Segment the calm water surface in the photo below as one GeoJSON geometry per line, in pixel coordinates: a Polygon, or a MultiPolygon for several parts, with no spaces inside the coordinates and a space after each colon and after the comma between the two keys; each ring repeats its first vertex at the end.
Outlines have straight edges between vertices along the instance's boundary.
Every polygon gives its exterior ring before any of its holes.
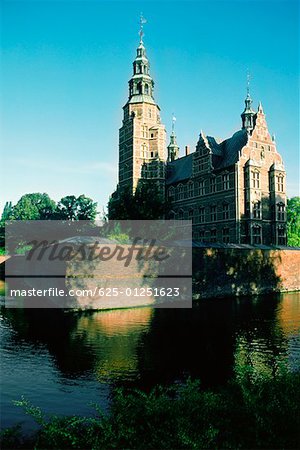
{"type": "Polygon", "coordinates": [[[224,383],[233,373],[235,364],[251,363],[261,370],[272,371],[280,358],[286,362],[291,370],[300,370],[300,292],[275,296],[207,301],[195,304],[192,310],[179,310],[142,308],[88,313],[54,310],[2,309],[0,315],[1,343],[1,414],[2,428],[22,421],[25,429],[30,430],[34,422],[11,402],[23,396],[47,412],[62,414],[93,414],[92,403],[99,403],[107,409],[109,394],[114,386],[134,386],[149,390],[153,385],[183,380],[188,376],[199,377],[206,387],[213,387],[224,383]]]}

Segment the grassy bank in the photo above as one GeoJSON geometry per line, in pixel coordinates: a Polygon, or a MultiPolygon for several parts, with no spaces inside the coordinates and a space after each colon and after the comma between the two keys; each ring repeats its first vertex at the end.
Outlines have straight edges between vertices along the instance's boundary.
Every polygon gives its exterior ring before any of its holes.
{"type": "Polygon", "coordinates": [[[252,368],[243,367],[226,387],[214,392],[202,390],[199,381],[189,381],[184,385],[175,385],[168,388],[156,387],[149,395],[137,390],[128,392],[115,390],[110,413],[107,417],[97,410],[94,418],[78,417],[45,417],[40,409],[32,406],[23,399],[17,405],[24,407],[27,413],[33,416],[40,426],[39,432],[29,438],[22,437],[21,430],[16,428],[5,431],[2,435],[2,448],[53,449],[150,449],[258,448],[286,449],[300,448],[300,373],[291,374],[284,370],[272,375],[261,375],[252,368]]]}

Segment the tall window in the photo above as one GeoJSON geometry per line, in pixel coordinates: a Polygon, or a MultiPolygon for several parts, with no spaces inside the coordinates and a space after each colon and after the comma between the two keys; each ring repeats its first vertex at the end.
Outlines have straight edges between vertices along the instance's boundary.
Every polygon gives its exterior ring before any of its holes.
{"type": "Polygon", "coordinates": [[[261,202],[259,201],[257,202],[255,202],[253,206],[253,218],[256,219],[260,219],[261,217],[261,202]]]}
{"type": "Polygon", "coordinates": [[[284,221],[285,219],[285,205],[282,203],[278,203],[277,206],[277,220],[280,221],[284,221]]]}
{"type": "Polygon", "coordinates": [[[225,203],[223,205],[223,219],[225,220],[229,219],[229,204],[225,203]]]}
{"type": "Polygon", "coordinates": [[[205,193],[205,187],[204,180],[201,180],[199,183],[199,193],[200,195],[204,195],[205,193]]]}
{"type": "Polygon", "coordinates": [[[215,206],[211,206],[211,221],[214,222],[217,220],[217,207],[215,206]]]}
{"type": "Polygon", "coordinates": [[[202,243],[205,239],[205,230],[200,230],[199,233],[199,239],[202,243]]]}
{"type": "Polygon", "coordinates": [[[222,178],[223,184],[223,190],[228,190],[230,186],[229,174],[223,174],[222,178]]]}
{"type": "Polygon", "coordinates": [[[216,242],[217,240],[217,231],[216,229],[212,229],[210,232],[210,241],[212,242],[216,242]]]}
{"type": "Polygon", "coordinates": [[[188,184],[188,197],[193,197],[193,184],[194,183],[190,182],[188,184]]]}
{"type": "Polygon", "coordinates": [[[260,186],[260,175],[259,171],[255,170],[251,172],[252,184],[252,188],[259,188],[260,186]]]}
{"type": "Polygon", "coordinates": [[[184,212],[181,208],[178,212],[178,220],[182,222],[184,218],[184,212]]]}
{"type": "Polygon", "coordinates": [[[184,198],[187,198],[188,194],[188,187],[185,183],[184,188],[184,198]]]}
{"type": "Polygon", "coordinates": [[[141,157],[143,158],[147,158],[147,148],[146,144],[142,144],[141,147],[141,157]]]}
{"type": "Polygon", "coordinates": [[[276,175],[276,185],[277,191],[282,192],[284,191],[284,177],[282,175],[278,175],[277,177],[276,175]]]}
{"type": "Polygon", "coordinates": [[[194,213],[193,209],[190,209],[188,212],[188,219],[192,221],[193,223],[194,219],[193,221],[194,217],[194,213]]]}
{"type": "Polygon", "coordinates": [[[215,193],[216,191],[216,177],[212,177],[210,180],[210,189],[211,193],[215,193]]]}
{"type": "Polygon", "coordinates": [[[230,232],[229,228],[223,228],[222,233],[223,242],[225,243],[229,243],[230,241],[230,232]]]}
{"type": "Polygon", "coordinates": [[[262,235],[261,237],[262,231],[260,226],[254,226],[252,229],[253,244],[261,244],[262,240],[262,235]]]}
{"type": "Polygon", "coordinates": [[[171,186],[168,191],[168,196],[170,201],[174,201],[175,195],[174,188],[175,187],[171,186]]]}
{"type": "Polygon", "coordinates": [[[285,228],[283,226],[279,226],[277,230],[278,242],[279,245],[286,245],[286,235],[285,228]]]}
{"type": "Polygon", "coordinates": [[[179,184],[177,190],[178,188],[178,198],[179,200],[183,200],[184,196],[184,189],[182,184],[179,184]]]}
{"type": "Polygon", "coordinates": [[[199,222],[201,223],[205,222],[205,209],[204,207],[200,207],[199,210],[199,222]]]}

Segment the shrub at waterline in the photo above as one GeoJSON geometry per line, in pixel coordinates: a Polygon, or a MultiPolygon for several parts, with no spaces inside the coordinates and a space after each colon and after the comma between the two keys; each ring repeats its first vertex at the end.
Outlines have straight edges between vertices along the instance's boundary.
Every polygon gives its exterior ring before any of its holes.
{"type": "Polygon", "coordinates": [[[274,375],[261,375],[251,367],[241,367],[232,382],[216,392],[202,390],[199,381],[188,381],[183,385],[175,385],[168,388],[158,387],[148,394],[138,390],[125,391],[119,389],[115,390],[109,415],[104,415],[97,409],[97,417],[91,418],[73,416],[64,418],[53,416],[46,418],[40,409],[32,406],[24,399],[17,403],[25,408],[26,412],[34,417],[41,429],[29,439],[22,438],[19,428],[7,430],[2,434],[2,448],[67,449],[189,449],[218,448],[300,448],[300,373],[288,373],[285,369],[274,375]]]}

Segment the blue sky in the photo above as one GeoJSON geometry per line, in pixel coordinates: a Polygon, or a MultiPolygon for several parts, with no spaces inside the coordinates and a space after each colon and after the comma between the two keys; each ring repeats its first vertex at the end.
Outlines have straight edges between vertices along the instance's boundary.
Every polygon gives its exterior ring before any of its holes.
{"type": "Polygon", "coordinates": [[[299,195],[299,2],[286,0],[250,1],[126,1],[10,1],[2,1],[1,64],[2,143],[3,155],[1,209],[7,199],[15,202],[25,193],[46,192],[55,200],[70,194],[90,196],[98,202],[100,211],[117,184],[118,132],[122,118],[122,107],[127,101],[127,83],[131,75],[133,61],[138,43],[139,16],[142,11],[147,20],[144,39],[155,83],[155,97],[162,110],[162,120],[170,133],[172,112],[177,116],[176,129],[181,153],[187,143],[194,149],[201,128],[208,135],[225,138],[241,127],[240,115],[243,109],[246,90],[246,74],[248,67],[252,75],[251,92],[256,109],[259,99],[263,104],[270,131],[276,135],[277,146],[284,159],[288,176],[288,196],[299,195]]]}

